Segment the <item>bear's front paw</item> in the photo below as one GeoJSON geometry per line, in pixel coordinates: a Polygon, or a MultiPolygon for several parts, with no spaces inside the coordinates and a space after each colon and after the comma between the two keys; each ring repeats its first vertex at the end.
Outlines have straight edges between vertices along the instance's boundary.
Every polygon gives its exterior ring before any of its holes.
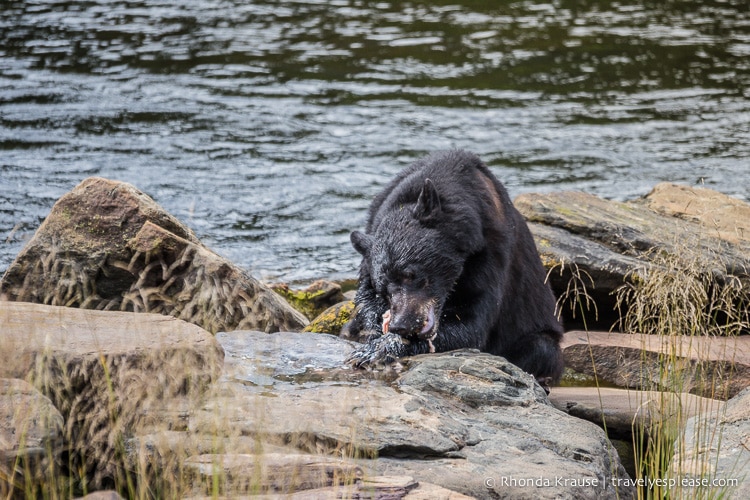
{"type": "Polygon", "coordinates": [[[369,342],[354,350],[347,358],[345,362],[356,368],[365,368],[370,369],[382,366],[387,366],[397,361],[401,357],[407,354],[404,343],[399,335],[388,333],[376,338],[369,340],[369,342]]]}

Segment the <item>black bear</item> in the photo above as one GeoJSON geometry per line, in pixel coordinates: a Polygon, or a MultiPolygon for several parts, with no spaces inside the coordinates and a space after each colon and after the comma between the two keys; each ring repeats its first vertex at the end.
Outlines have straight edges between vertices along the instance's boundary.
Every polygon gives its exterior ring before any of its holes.
{"type": "Polygon", "coordinates": [[[399,174],[371,203],[365,233],[352,231],[351,242],[363,258],[360,266],[355,315],[345,328],[345,334],[367,342],[349,357],[349,363],[358,368],[390,363],[403,356],[465,348],[472,348],[502,356],[533,375],[546,387],[559,379],[564,365],[559,343],[564,333],[556,315],[556,303],[531,234],[523,218],[513,205],[504,187],[478,157],[466,151],[455,150],[434,154],[418,160],[399,174]]]}

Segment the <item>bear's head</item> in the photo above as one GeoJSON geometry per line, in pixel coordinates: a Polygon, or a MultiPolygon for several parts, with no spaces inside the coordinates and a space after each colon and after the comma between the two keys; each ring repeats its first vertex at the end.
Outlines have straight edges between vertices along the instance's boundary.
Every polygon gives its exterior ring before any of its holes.
{"type": "Polygon", "coordinates": [[[429,179],[425,179],[416,201],[408,202],[408,198],[385,212],[371,235],[355,231],[351,235],[351,241],[354,247],[363,257],[375,294],[389,304],[387,312],[387,330],[410,340],[433,340],[439,333],[440,318],[446,301],[462,273],[464,262],[475,246],[476,236],[467,234],[466,227],[451,209],[445,210],[438,191],[429,179]]]}

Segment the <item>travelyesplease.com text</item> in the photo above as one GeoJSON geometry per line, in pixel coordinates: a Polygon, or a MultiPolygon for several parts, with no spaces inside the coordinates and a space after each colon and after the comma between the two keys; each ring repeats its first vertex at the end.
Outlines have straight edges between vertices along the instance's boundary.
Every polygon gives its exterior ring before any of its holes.
{"type": "Polygon", "coordinates": [[[665,489],[684,488],[722,488],[738,486],[739,480],[735,478],[717,478],[695,477],[671,478],[653,478],[643,477],[635,479],[627,478],[610,478],[608,482],[601,478],[584,476],[576,478],[559,476],[551,477],[524,477],[510,475],[506,476],[487,477],[484,484],[488,489],[503,488],[555,488],[578,487],[605,488],[609,486],[616,488],[644,488],[648,489],[661,488],[665,489]]]}

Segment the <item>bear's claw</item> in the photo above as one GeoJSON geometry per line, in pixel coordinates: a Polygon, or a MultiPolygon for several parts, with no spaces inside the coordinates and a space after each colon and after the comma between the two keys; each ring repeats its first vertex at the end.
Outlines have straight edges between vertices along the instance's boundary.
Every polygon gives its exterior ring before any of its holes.
{"type": "Polygon", "coordinates": [[[372,340],[356,349],[346,358],[345,363],[357,368],[373,368],[379,366],[386,366],[395,362],[406,354],[406,350],[404,345],[400,336],[395,334],[385,334],[372,340]]]}

